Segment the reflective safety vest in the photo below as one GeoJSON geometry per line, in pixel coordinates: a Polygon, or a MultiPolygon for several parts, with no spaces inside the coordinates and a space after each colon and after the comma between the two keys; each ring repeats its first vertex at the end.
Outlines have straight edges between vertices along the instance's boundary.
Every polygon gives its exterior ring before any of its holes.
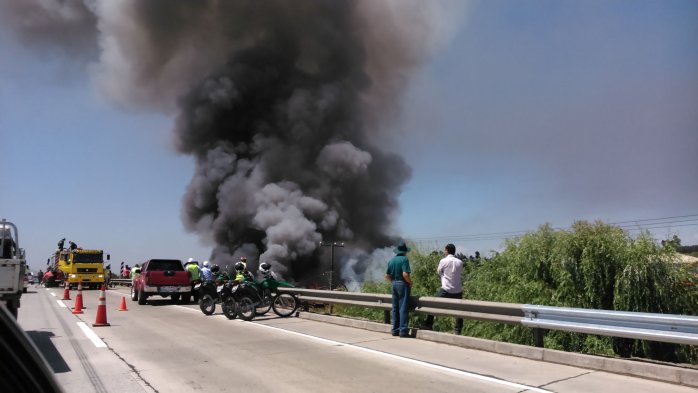
{"type": "Polygon", "coordinates": [[[200,277],[199,276],[200,271],[197,264],[191,263],[187,265],[187,270],[190,272],[192,281],[197,280],[199,280],[200,277]]]}

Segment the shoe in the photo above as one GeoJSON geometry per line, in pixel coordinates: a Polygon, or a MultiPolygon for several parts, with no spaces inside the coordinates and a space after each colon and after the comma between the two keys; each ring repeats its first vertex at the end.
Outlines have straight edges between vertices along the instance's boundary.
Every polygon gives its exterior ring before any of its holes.
{"type": "Polygon", "coordinates": [[[408,338],[411,337],[407,334],[400,334],[399,337],[402,338],[408,338]]]}
{"type": "Polygon", "coordinates": [[[400,334],[396,333],[392,333],[392,336],[397,336],[400,334]]]}

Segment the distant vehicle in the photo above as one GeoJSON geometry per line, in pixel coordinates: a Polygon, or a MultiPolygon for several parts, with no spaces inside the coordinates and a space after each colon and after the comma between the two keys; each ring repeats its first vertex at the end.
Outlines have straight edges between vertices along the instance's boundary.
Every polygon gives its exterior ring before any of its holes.
{"type": "Polygon", "coordinates": [[[173,302],[177,302],[181,299],[188,299],[191,295],[191,274],[185,270],[181,261],[173,259],[152,259],[142,263],[140,275],[133,278],[131,289],[131,301],[138,301],[139,306],[146,304],[147,298],[152,295],[159,295],[163,297],[170,296],[173,302]]]}
{"type": "Polygon", "coordinates": [[[0,222],[0,300],[5,303],[9,312],[16,317],[20,306],[20,299],[23,292],[26,292],[24,283],[26,267],[25,252],[19,246],[17,226],[3,218],[0,222]]]}
{"type": "MultiPolygon", "coordinates": [[[[78,249],[61,249],[57,250],[52,257],[52,267],[61,272],[65,280],[71,288],[77,287],[78,283],[82,283],[83,287],[87,287],[97,289],[105,282],[104,271],[104,255],[103,250],[91,250],[76,248],[78,249]]],[[[111,258],[107,253],[107,261],[111,258]]]]}
{"type": "Polygon", "coordinates": [[[26,275],[28,283],[33,285],[36,284],[37,278],[32,271],[28,273],[26,273],[26,275]]]}

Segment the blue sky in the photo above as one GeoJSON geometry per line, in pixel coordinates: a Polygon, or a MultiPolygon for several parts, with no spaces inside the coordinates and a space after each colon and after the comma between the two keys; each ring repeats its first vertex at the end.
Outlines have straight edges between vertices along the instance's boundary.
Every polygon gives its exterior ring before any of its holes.
{"type": "MultiPolygon", "coordinates": [[[[579,219],[621,222],[698,214],[698,1],[486,1],[470,3],[453,30],[412,75],[399,115],[380,144],[403,155],[414,171],[400,196],[401,209],[394,231],[427,248],[452,241],[465,253],[501,248],[502,236],[476,241],[468,235],[534,230],[545,222],[564,228],[579,219]]],[[[93,85],[88,67],[76,60],[67,60],[53,51],[31,49],[11,33],[0,37],[0,167],[4,168],[0,193],[0,216],[16,223],[31,266],[39,269],[62,236],[88,248],[101,248],[112,254],[112,264],[125,260],[129,265],[154,256],[207,259],[212,247],[184,230],[180,216],[181,200],[194,172],[193,158],[176,153],[172,143],[173,115],[115,108],[93,85]]],[[[686,244],[698,244],[697,222],[673,220],[652,232],[659,239],[678,234],[686,244]]],[[[637,221],[637,228],[649,222],[637,221]]]]}

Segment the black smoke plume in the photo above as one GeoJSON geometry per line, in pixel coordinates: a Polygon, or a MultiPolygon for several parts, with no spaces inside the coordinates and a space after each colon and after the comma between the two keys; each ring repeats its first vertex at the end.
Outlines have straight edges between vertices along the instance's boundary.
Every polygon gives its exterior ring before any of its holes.
{"type": "MultiPolygon", "coordinates": [[[[411,70],[422,60],[432,35],[433,6],[422,1],[119,1],[67,1],[50,8],[45,1],[27,1],[22,7],[7,6],[10,0],[3,0],[3,8],[12,10],[10,17],[19,21],[39,15],[70,32],[92,26],[101,51],[91,68],[95,81],[117,105],[175,112],[174,132],[176,149],[195,158],[196,170],[183,198],[182,217],[185,227],[214,245],[211,259],[222,266],[229,265],[240,255],[274,264],[277,270],[299,280],[323,271],[318,243],[322,241],[344,241],[347,246],[342,251],[352,265],[347,271],[360,274],[365,268],[362,255],[394,243],[393,225],[398,209],[397,199],[411,172],[404,159],[379,145],[391,119],[397,113],[399,98],[411,70]]],[[[76,35],[53,35],[68,45],[75,44],[76,35]]]]}

